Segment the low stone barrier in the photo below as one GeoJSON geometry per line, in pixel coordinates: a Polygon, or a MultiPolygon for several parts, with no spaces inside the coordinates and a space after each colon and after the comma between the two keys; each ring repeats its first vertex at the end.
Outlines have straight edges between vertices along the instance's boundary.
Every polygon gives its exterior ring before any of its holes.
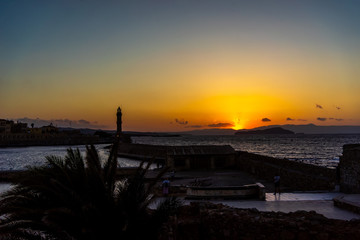
{"type": "Polygon", "coordinates": [[[345,199],[345,195],[341,195],[333,199],[334,205],[340,208],[341,208],[354,212],[358,214],[360,214],[360,204],[359,202],[349,201],[345,199]]]}
{"type": "Polygon", "coordinates": [[[211,199],[215,198],[232,199],[245,199],[254,198],[258,199],[265,200],[265,187],[260,183],[255,183],[257,184],[252,184],[240,186],[225,186],[203,187],[187,187],[186,199],[211,199]]]}
{"type": "MultiPolygon", "coordinates": [[[[26,172],[26,170],[2,170],[4,171],[0,171],[0,182],[13,182],[17,179],[21,178],[21,174],[25,174],[26,172]]],[[[119,178],[130,175],[132,175],[137,171],[137,167],[132,167],[124,168],[126,167],[122,168],[118,168],[116,172],[116,177],[119,178]]]]}

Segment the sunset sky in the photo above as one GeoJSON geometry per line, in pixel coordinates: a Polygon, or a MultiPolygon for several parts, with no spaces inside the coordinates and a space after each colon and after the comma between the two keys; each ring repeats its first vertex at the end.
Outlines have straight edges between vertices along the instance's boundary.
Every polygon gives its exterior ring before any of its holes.
{"type": "Polygon", "coordinates": [[[17,120],[25,118],[40,122],[44,120],[51,121],[60,126],[85,127],[114,129],[116,109],[120,105],[123,110],[123,129],[130,131],[181,131],[205,128],[251,128],[265,125],[282,124],[360,125],[360,1],[337,1],[333,0],[315,1],[256,1],[196,1],[192,0],[166,1],[35,1],[1,0],[0,5],[0,118],[17,120]]]}

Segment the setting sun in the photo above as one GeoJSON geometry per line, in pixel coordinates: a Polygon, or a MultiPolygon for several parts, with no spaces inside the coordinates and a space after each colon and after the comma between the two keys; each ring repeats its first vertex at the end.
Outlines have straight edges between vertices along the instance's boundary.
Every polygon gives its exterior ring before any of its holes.
{"type": "Polygon", "coordinates": [[[243,126],[240,124],[235,124],[235,126],[231,129],[238,130],[243,129],[243,126]]]}
{"type": "Polygon", "coordinates": [[[242,122],[241,124],[241,120],[239,118],[235,118],[233,122],[234,122],[234,127],[231,129],[238,130],[243,129],[244,128],[242,122]]]}

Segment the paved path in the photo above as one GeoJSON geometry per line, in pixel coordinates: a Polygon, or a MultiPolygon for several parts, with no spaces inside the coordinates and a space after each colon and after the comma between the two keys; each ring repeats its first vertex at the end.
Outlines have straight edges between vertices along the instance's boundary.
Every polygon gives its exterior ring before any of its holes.
{"type": "Polygon", "coordinates": [[[342,198],[348,201],[349,202],[355,203],[356,204],[360,204],[360,194],[340,194],[340,196],[344,197],[342,198]]]}
{"type": "Polygon", "coordinates": [[[266,201],[306,201],[325,200],[331,200],[335,197],[336,197],[343,194],[335,192],[334,192],[328,192],[324,193],[285,193],[273,195],[273,193],[266,193],[266,201]]]}
{"type": "MultiPolygon", "coordinates": [[[[346,220],[356,219],[360,219],[360,215],[350,211],[344,210],[335,206],[332,199],[337,196],[342,194],[340,193],[282,193],[279,198],[278,194],[276,197],[271,193],[266,193],[266,201],[254,200],[205,200],[216,204],[220,203],[231,207],[248,209],[249,208],[255,208],[260,211],[277,212],[282,212],[286,213],[293,212],[301,210],[306,211],[314,211],[318,213],[323,215],[328,218],[346,220]]],[[[191,202],[201,201],[203,200],[184,200],[185,205],[191,202]]],[[[351,195],[348,197],[351,198],[351,195]]]]}
{"type": "MultiPolygon", "coordinates": [[[[228,206],[236,208],[255,208],[261,211],[278,211],[287,213],[290,212],[294,212],[299,210],[310,211],[315,211],[329,218],[347,220],[356,219],[360,219],[360,215],[334,206],[332,199],[340,195],[344,195],[343,193],[283,193],[275,196],[271,193],[266,193],[266,201],[254,200],[210,200],[210,202],[217,203],[221,203],[228,206]]],[[[346,200],[360,203],[360,195],[345,195],[346,200]]],[[[9,184],[0,184],[0,193],[10,189],[11,185],[9,184]]],[[[192,200],[184,200],[185,204],[189,204],[192,200]]]]}
{"type": "Polygon", "coordinates": [[[338,193],[282,193],[279,198],[278,194],[276,197],[271,193],[266,193],[266,201],[242,200],[211,200],[211,202],[216,203],[221,203],[228,206],[236,208],[255,208],[260,211],[264,211],[285,212],[285,213],[299,211],[297,210],[311,211],[315,211],[318,213],[323,215],[328,218],[346,220],[356,219],[360,219],[360,215],[334,206],[332,199],[340,194],[338,193]]]}

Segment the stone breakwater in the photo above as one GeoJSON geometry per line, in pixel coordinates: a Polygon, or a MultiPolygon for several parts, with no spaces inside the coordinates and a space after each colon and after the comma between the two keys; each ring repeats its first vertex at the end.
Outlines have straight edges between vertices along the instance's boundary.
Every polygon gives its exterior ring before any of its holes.
{"type": "Polygon", "coordinates": [[[307,212],[303,211],[299,211],[291,213],[271,212],[260,212],[255,209],[235,209],[227,207],[221,204],[201,203],[191,203],[190,206],[183,206],[179,211],[176,217],[172,217],[163,227],[159,237],[160,240],[175,239],[179,240],[216,239],[275,239],[291,240],[294,239],[314,239],[330,240],[332,239],[343,240],[358,239],[360,232],[360,220],[353,220],[349,221],[329,219],[313,211],[307,212]]]}

